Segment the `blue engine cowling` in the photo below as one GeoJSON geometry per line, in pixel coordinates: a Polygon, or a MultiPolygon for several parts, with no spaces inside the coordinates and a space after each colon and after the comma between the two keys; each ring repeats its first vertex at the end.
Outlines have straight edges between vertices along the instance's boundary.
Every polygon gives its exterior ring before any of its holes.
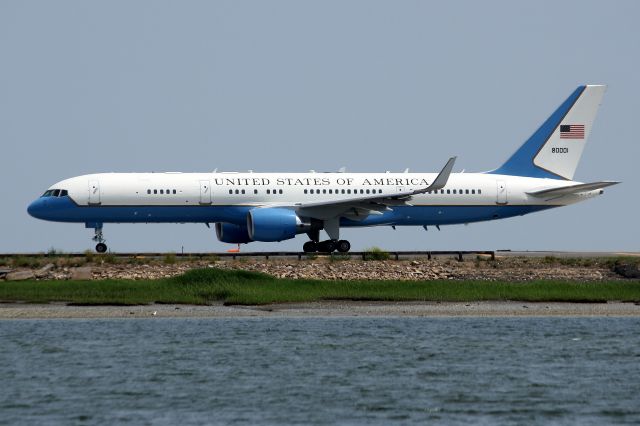
{"type": "Polygon", "coordinates": [[[247,227],[230,223],[223,223],[219,222],[215,224],[215,229],[218,240],[222,242],[229,243],[237,244],[242,243],[247,243],[252,241],[249,236],[247,227]]]}
{"type": "Polygon", "coordinates": [[[277,208],[258,208],[250,210],[247,216],[247,221],[248,237],[255,241],[270,242],[280,241],[293,238],[299,233],[306,232],[311,228],[310,224],[305,222],[292,210],[284,208],[277,208]]]}

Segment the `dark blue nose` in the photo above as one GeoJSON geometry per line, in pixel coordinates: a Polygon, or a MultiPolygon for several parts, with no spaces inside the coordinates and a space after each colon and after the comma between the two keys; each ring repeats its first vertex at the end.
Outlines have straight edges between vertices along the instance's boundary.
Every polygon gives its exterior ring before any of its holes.
{"type": "Polygon", "coordinates": [[[46,219],[45,214],[47,209],[46,208],[49,201],[44,198],[38,198],[29,205],[27,209],[28,214],[35,218],[42,219],[46,219]]]}

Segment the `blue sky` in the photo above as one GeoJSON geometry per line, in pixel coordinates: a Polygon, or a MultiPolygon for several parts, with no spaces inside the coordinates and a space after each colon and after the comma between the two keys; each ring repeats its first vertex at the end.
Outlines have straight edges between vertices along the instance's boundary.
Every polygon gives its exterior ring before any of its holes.
{"type": "MultiPolygon", "coordinates": [[[[342,166],[353,172],[395,170],[438,171],[450,156],[458,155],[456,170],[481,171],[498,167],[580,83],[602,83],[610,85],[575,178],[584,181],[611,179],[624,181],[597,199],[564,208],[496,222],[444,227],[441,232],[410,228],[355,229],[342,232],[356,250],[374,245],[389,249],[638,250],[638,138],[635,126],[640,109],[637,83],[640,3],[631,1],[444,2],[298,1],[161,2],[157,1],[6,1],[0,2],[0,123],[2,219],[0,223],[0,252],[61,250],[78,252],[92,247],[91,232],[81,225],[42,222],[27,216],[26,205],[56,181],[79,174],[114,171],[277,171],[336,170],[342,166]]],[[[107,225],[104,232],[112,250],[224,250],[229,247],[216,241],[215,233],[203,225],[107,225]]],[[[306,238],[302,236],[281,244],[254,243],[244,250],[299,249],[306,238]]]]}

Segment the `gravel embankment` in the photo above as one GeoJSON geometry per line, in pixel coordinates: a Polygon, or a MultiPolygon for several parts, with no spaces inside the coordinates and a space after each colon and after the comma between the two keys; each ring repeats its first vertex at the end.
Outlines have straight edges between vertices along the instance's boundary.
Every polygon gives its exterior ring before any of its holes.
{"type": "Polygon", "coordinates": [[[173,263],[165,263],[161,260],[132,259],[128,262],[87,264],[82,266],[74,265],[72,259],[58,259],[55,263],[31,268],[17,268],[18,276],[29,279],[57,280],[76,279],[152,279],[172,277],[194,268],[212,268],[244,270],[261,272],[280,278],[338,280],[408,280],[463,279],[525,281],[541,279],[588,281],[623,279],[610,265],[603,261],[569,263],[563,262],[553,263],[540,258],[499,258],[495,261],[481,260],[466,260],[462,262],[448,259],[393,261],[394,260],[378,261],[312,259],[275,259],[266,261],[262,259],[180,261],[173,263]]]}

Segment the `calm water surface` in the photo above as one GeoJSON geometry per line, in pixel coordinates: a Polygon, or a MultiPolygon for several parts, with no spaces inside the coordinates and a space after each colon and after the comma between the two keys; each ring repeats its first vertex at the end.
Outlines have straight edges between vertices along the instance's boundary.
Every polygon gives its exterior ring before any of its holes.
{"type": "Polygon", "coordinates": [[[356,424],[640,424],[640,318],[497,318],[211,319],[150,319],[114,320],[48,320],[0,321],[0,424],[18,424],[356,424]]]}

